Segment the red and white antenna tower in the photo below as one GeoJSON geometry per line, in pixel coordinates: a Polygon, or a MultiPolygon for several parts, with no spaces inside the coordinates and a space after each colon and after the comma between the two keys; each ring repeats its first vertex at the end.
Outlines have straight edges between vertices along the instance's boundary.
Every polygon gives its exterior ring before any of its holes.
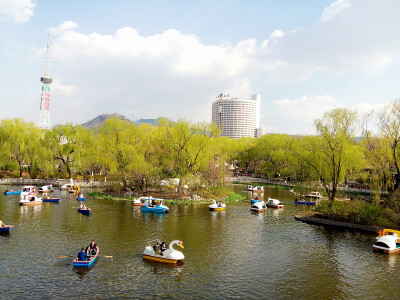
{"type": "Polygon", "coordinates": [[[51,127],[50,110],[50,85],[52,82],[52,80],[49,75],[49,61],[50,57],[49,52],[50,47],[49,40],[49,34],[48,36],[47,46],[46,61],[46,65],[45,72],[44,76],[40,79],[42,83],[42,89],[40,107],[40,114],[39,127],[43,129],[50,129],[51,127]]]}

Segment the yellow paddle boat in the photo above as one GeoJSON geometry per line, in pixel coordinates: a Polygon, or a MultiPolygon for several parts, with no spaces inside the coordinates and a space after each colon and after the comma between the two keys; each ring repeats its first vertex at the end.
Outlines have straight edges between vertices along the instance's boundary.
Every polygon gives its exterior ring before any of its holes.
{"type": "Polygon", "coordinates": [[[210,206],[209,204],[209,209],[213,211],[219,211],[226,210],[226,204],[221,202],[216,203],[218,202],[216,200],[212,200],[213,203],[210,206]]]}

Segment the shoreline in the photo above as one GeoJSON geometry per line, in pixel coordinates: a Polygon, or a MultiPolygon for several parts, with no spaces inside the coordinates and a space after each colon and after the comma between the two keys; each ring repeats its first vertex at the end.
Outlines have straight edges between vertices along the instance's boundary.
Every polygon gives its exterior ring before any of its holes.
{"type": "Polygon", "coordinates": [[[307,213],[303,214],[295,215],[295,220],[303,222],[309,224],[322,226],[327,227],[341,228],[342,229],[357,231],[371,233],[376,233],[379,229],[380,231],[381,227],[371,226],[358,224],[339,221],[334,221],[332,220],[315,217],[317,215],[314,213],[307,213]]]}

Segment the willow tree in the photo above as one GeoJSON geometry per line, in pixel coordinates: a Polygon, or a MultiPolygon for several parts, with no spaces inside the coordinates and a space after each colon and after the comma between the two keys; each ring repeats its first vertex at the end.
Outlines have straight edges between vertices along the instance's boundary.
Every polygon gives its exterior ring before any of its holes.
{"type": "MultiPolygon", "coordinates": [[[[215,125],[207,123],[201,123],[193,124],[185,120],[181,120],[175,123],[169,122],[162,123],[160,128],[161,132],[160,138],[159,140],[161,152],[160,153],[163,157],[163,162],[165,169],[177,174],[183,180],[189,174],[195,174],[204,170],[208,165],[210,159],[213,155],[210,150],[213,140],[213,138],[219,135],[218,129],[215,125]]],[[[179,188],[182,184],[182,180],[180,181],[179,188]]]]}
{"type": "Polygon", "coordinates": [[[137,162],[142,159],[137,146],[143,137],[138,126],[128,121],[124,121],[118,118],[108,118],[102,125],[100,129],[99,154],[99,163],[111,173],[120,178],[123,184],[123,188],[126,189],[128,185],[127,179],[132,170],[137,162]]]}
{"type": "Polygon", "coordinates": [[[54,160],[59,163],[61,169],[68,173],[68,177],[72,178],[72,171],[75,170],[81,169],[82,165],[82,159],[91,143],[92,135],[90,131],[80,126],[74,126],[70,123],[65,125],[59,125],[45,132],[45,138],[47,145],[51,151],[54,160]]]}
{"type": "Polygon", "coordinates": [[[376,113],[372,112],[365,117],[363,124],[363,139],[360,143],[364,150],[364,155],[371,173],[370,180],[371,188],[374,195],[374,201],[375,205],[378,205],[380,201],[380,197],[382,189],[389,190],[393,190],[393,185],[392,174],[390,170],[394,162],[391,147],[391,140],[380,132],[375,132],[369,129],[368,125],[370,121],[375,119],[378,115],[376,113]]]}
{"type": "Polygon", "coordinates": [[[357,117],[357,112],[344,108],[339,108],[325,113],[321,119],[317,119],[314,123],[318,136],[314,137],[300,137],[296,139],[296,142],[292,148],[292,153],[303,163],[308,165],[323,185],[330,201],[333,202],[336,194],[339,181],[344,179],[344,176],[356,166],[361,167],[362,154],[354,147],[354,135],[357,117]]]}
{"type": "Polygon", "coordinates": [[[34,129],[35,125],[33,123],[29,123],[21,119],[6,119],[1,122],[2,131],[2,135],[4,140],[4,149],[3,149],[10,159],[18,164],[19,168],[19,174],[22,178],[23,169],[27,164],[27,155],[28,149],[36,142],[34,141],[40,137],[32,135],[35,131],[34,129]]]}
{"type": "Polygon", "coordinates": [[[378,131],[378,135],[381,140],[382,138],[382,147],[386,145],[390,147],[382,150],[383,151],[389,151],[389,156],[381,157],[386,159],[390,169],[394,170],[393,174],[393,178],[394,182],[392,191],[397,191],[400,186],[400,98],[390,105],[385,107],[383,111],[377,114],[378,122],[377,121],[378,131]]]}

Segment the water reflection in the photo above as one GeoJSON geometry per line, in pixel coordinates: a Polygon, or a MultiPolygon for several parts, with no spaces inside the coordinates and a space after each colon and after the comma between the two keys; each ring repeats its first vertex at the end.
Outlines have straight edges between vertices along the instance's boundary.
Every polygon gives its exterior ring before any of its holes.
{"type": "Polygon", "coordinates": [[[75,273],[76,274],[77,274],[80,280],[83,280],[84,276],[88,273],[93,271],[95,267],[94,265],[92,268],[83,268],[73,267],[73,269],[75,273]]]}
{"type": "Polygon", "coordinates": [[[37,218],[40,214],[42,209],[42,205],[40,204],[36,205],[25,205],[19,206],[20,213],[21,217],[28,217],[33,211],[33,216],[37,218]]]}

